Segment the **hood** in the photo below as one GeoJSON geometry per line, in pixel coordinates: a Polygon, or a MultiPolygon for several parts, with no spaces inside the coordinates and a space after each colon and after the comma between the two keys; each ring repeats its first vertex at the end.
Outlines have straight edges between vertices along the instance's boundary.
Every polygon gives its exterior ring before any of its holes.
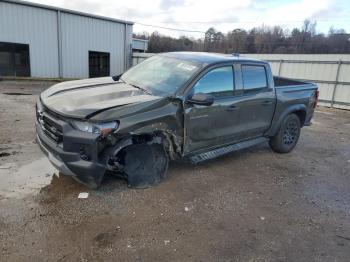
{"type": "Polygon", "coordinates": [[[83,118],[87,119],[99,113],[109,109],[126,105],[137,103],[141,103],[153,100],[159,99],[160,97],[150,95],[134,87],[123,82],[116,82],[110,77],[103,77],[105,78],[100,78],[72,81],[64,82],[55,85],[43,92],[40,96],[43,105],[54,112],[68,117],[79,118],[83,118]]]}

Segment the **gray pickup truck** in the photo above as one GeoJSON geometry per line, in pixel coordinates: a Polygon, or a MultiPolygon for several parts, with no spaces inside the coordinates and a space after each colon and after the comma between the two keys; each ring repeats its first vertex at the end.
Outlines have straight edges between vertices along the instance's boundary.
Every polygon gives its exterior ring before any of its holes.
{"type": "Polygon", "coordinates": [[[268,63],[239,56],[188,52],[175,52],[156,55],[133,67],[120,76],[71,81],[57,84],[41,93],[36,105],[36,127],[38,143],[50,160],[63,174],[71,176],[88,186],[94,188],[98,187],[106,173],[117,174],[126,178],[129,186],[142,188],[159,183],[166,176],[169,160],[184,158],[196,163],[234,151],[268,141],[273,150],[280,153],[288,153],[294,148],[299,138],[301,127],[309,125],[318,99],[318,89],[315,84],[302,82],[273,76],[268,63]]]}

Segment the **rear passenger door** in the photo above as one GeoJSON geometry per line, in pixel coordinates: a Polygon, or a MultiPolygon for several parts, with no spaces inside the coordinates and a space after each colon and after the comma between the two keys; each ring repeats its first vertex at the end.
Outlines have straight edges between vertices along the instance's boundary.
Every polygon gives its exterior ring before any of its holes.
{"type": "Polygon", "coordinates": [[[239,140],[243,140],[255,137],[262,136],[270,127],[276,103],[275,94],[272,81],[268,76],[268,71],[265,64],[248,62],[246,63],[241,63],[236,69],[241,72],[236,73],[241,75],[241,97],[239,105],[239,140]]]}

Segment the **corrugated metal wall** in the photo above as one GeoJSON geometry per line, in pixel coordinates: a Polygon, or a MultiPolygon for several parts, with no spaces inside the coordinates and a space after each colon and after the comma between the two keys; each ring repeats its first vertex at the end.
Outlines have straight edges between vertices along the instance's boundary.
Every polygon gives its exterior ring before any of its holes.
{"type": "Polygon", "coordinates": [[[121,74],[124,70],[124,49],[125,43],[124,39],[125,25],[103,20],[64,13],[61,13],[62,49],[63,73],[63,77],[68,78],[87,78],[89,75],[88,51],[110,52],[110,71],[112,75],[121,74]]]}
{"type": "Polygon", "coordinates": [[[289,54],[246,54],[243,56],[246,56],[269,61],[274,74],[277,75],[298,79],[302,79],[314,82],[319,86],[320,94],[320,104],[323,105],[346,109],[350,109],[350,54],[344,54],[289,54]]]}
{"type": "Polygon", "coordinates": [[[31,75],[37,77],[58,77],[58,56],[57,25],[57,13],[54,11],[38,8],[7,3],[5,2],[0,2],[0,41],[5,42],[9,42],[29,44],[30,59],[31,75]]]}
{"type": "Polygon", "coordinates": [[[125,54],[126,60],[125,58],[126,63],[125,67],[126,69],[132,66],[132,42],[133,26],[131,25],[126,25],[126,34],[127,36],[125,40],[126,40],[125,49],[125,54]]]}
{"type": "MultiPolygon", "coordinates": [[[[278,75],[286,77],[314,82],[319,86],[320,94],[320,105],[331,106],[344,109],[350,109],[350,54],[318,54],[314,55],[294,54],[244,54],[243,56],[265,60],[269,62],[271,66],[274,75],[278,75]]],[[[153,54],[145,53],[133,53],[133,65],[137,64],[153,54]]]]}
{"type": "Polygon", "coordinates": [[[93,51],[106,52],[110,53],[110,75],[116,75],[122,73],[131,63],[132,24],[100,18],[92,17],[83,14],[71,13],[67,10],[54,10],[44,7],[27,5],[26,3],[6,2],[0,2],[0,42],[9,42],[25,44],[29,44],[31,77],[48,77],[83,78],[89,77],[89,69],[88,52],[93,51]],[[61,60],[59,56],[59,46],[61,46],[61,60]]]}

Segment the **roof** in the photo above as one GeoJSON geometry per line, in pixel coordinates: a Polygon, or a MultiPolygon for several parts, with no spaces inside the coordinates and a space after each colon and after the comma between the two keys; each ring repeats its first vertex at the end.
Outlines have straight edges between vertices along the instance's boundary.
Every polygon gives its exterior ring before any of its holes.
{"type": "Polygon", "coordinates": [[[68,9],[51,6],[47,5],[39,4],[31,2],[18,0],[2,0],[2,2],[13,3],[11,4],[16,4],[33,7],[45,9],[54,11],[58,11],[62,12],[76,15],[81,16],[93,18],[114,22],[132,25],[134,24],[134,22],[123,20],[108,17],[81,12],[68,9]]]}
{"type": "Polygon", "coordinates": [[[134,41],[147,42],[148,44],[149,41],[150,40],[137,38],[132,38],[133,42],[134,41]]]}
{"type": "Polygon", "coordinates": [[[263,62],[262,60],[255,59],[242,56],[237,56],[230,54],[209,53],[207,52],[170,52],[166,53],[163,53],[163,55],[189,61],[196,63],[203,64],[210,64],[222,62],[238,61],[242,61],[263,62]]]}

